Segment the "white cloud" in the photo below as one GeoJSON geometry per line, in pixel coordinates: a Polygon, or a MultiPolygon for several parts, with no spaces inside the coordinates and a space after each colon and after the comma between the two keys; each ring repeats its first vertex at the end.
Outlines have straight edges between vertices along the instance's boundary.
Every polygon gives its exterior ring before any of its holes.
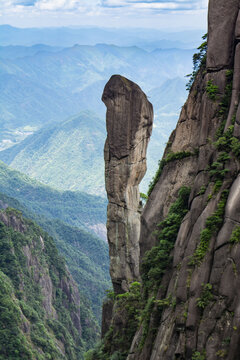
{"type": "Polygon", "coordinates": [[[51,18],[55,27],[59,22],[59,25],[70,25],[72,20],[72,25],[89,25],[114,26],[116,20],[116,26],[130,26],[149,27],[153,26],[162,27],[168,24],[181,22],[180,18],[175,14],[189,14],[189,21],[182,20],[183,25],[192,23],[194,28],[201,23],[206,15],[208,0],[0,0],[0,23],[10,23],[14,25],[14,18],[16,21],[16,26],[19,26],[20,18],[24,26],[28,26],[23,20],[24,18],[38,26],[42,26],[51,24],[51,18]],[[169,15],[169,20],[166,19],[169,15]],[[159,20],[161,16],[161,23],[159,20]]]}
{"type": "Polygon", "coordinates": [[[147,2],[149,3],[139,3],[132,5],[134,8],[145,9],[149,9],[168,10],[179,10],[192,9],[193,7],[193,5],[188,3],[183,4],[179,4],[175,2],[173,2],[151,3],[147,2]]]}
{"type": "Polygon", "coordinates": [[[118,7],[140,8],[144,9],[148,8],[164,10],[168,9],[169,10],[173,9],[175,10],[190,9],[188,10],[197,9],[203,9],[207,8],[208,2],[208,0],[174,0],[176,1],[170,0],[147,0],[143,1],[135,0],[103,0],[103,6],[113,7],[120,6],[118,7]]]}
{"type": "Polygon", "coordinates": [[[31,7],[36,10],[43,11],[45,10],[50,11],[62,10],[63,11],[68,10],[72,10],[85,9],[86,10],[95,8],[99,10],[100,9],[104,9],[104,7],[126,7],[130,9],[152,9],[165,10],[200,9],[206,8],[209,0],[174,0],[147,0],[143,1],[135,0],[0,0],[0,9],[8,9],[10,10],[14,7],[18,7],[27,8],[31,7]]]}
{"type": "Polygon", "coordinates": [[[76,7],[78,0],[38,0],[35,5],[35,8],[41,10],[64,10],[69,10],[76,8],[76,7]]]}

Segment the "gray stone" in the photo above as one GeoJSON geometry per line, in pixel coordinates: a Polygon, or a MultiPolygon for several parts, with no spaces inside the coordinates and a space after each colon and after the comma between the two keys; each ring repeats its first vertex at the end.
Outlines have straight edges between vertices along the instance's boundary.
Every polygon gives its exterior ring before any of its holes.
{"type": "Polygon", "coordinates": [[[234,50],[235,27],[239,10],[239,0],[228,0],[226,3],[226,0],[210,0],[209,4],[208,25],[208,45],[207,64],[207,68],[213,70],[217,70],[225,66],[230,66],[233,62],[234,50]]]}
{"type": "MultiPolygon", "coordinates": [[[[141,325],[136,333],[127,360],[168,360],[176,358],[188,360],[192,359],[195,351],[206,351],[206,359],[213,360],[220,358],[235,360],[239,358],[240,350],[240,243],[230,244],[231,233],[240,223],[240,160],[231,153],[225,166],[228,171],[219,190],[214,192],[214,187],[217,177],[211,176],[209,166],[218,159],[219,153],[215,145],[217,131],[222,122],[228,118],[226,129],[237,109],[234,135],[240,139],[240,107],[239,103],[240,81],[240,45],[236,39],[240,39],[240,0],[209,0],[209,29],[207,63],[207,69],[201,69],[197,75],[187,101],[183,107],[176,128],[171,135],[168,146],[164,153],[164,159],[170,150],[173,153],[198,150],[198,154],[179,160],[174,160],[166,164],[149,198],[141,216],[140,252],[140,260],[148,250],[158,242],[155,233],[157,226],[167,215],[171,206],[175,202],[179,189],[183,186],[190,186],[192,190],[189,200],[189,210],[181,224],[174,248],[170,255],[173,260],[162,279],[156,299],[173,298],[176,304],[164,307],[158,319],[152,313],[147,336],[143,349],[139,348],[143,329],[141,325]],[[219,113],[219,107],[225,92],[226,82],[226,70],[234,68],[233,88],[228,116],[223,118],[219,113]],[[216,100],[210,98],[206,88],[210,80],[218,88],[216,100]],[[225,208],[220,209],[222,192],[226,189],[230,190],[225,208]],[[196,259],[196,250],[200,247],[202,256],[197,264],[190,260],[196,259]],[[202,231],[208,227],[211,236],[203,238],[202,231]],[[198,194],[202,186],[206,187],[205,194],[198,194]],[[154,328],[158,328],[155,340],[152,334],[154,328]]],[[[124,148],[118,143],[119,149],[113,150],[117,170],[106,167],[108,173],[116,171],[119,179],[109,185],[109,198],[112,203],[109,213],[117,226],[109,225],[109,240],[112,257],[112,273],[122,291],[127,284],[122,274],[134,274],[136,255],[124,256],[125,251],[117,242],[124,243],[125,215],[124,190],[118,191],[121,182],[120,175],[132,182],[132,175],[116,164],[131,155],[132,134],[124,132],[123,138],[124,148]],[[116,228],[121,235],[116,237],[116,228]],[[135,256],[134,261],[129,260],[135,256]]],[[[109,151],[107,147],[106,164],[110,163],[109,151]]],[[[123,89],[122,80],[118,79],[118,88],[123,89]]],[[[110,105],[114,103],[115,96],[108,100],[110,105]]],[[[115,140],[110,140],[112,147],[115,140]]],[[[139,232],[136,224],[135,232],[139,232]]],[[[117,100],[118,105],[123,100],[117,100]]]]}
{"type": "Polygon", "coordinates": [[[107,108],[107,138],[104,149],[106,189],[109,202],[108,207],[108,216],[107,227],[110,255],[110,272],[115,292],[117,293],[127,291],[130,283],[139,278],[139,255],[140,211],[139,203],[140,199],[138,186],[146,171],[146,152],[149,139],[152,131],[153,111],[151,104],[138,85],[119,75],[113,75],[105,86],[102,99],[107,108]]]}

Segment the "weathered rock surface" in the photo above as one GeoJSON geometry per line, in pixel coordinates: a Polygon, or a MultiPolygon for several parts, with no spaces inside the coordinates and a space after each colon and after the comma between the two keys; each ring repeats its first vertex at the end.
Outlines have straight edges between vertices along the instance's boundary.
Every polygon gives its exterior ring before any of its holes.
{"type": "MultiPolygon", "coordinates": [[[[240,100],[240,49],[239,45],[240,33],[240,0],[209,0],[209,24],[207,57],[196,77],[187,101],[183,108],[177,125],[170,138],[163,157],[165,161],[157,182],[149,198],[141,216],[140,242],[140,261],[143,265],[142,288],[143,297],[140,304],[140,324],[132,339],[131,349],[127,349],[127,360],[170,360],[174,359],[195,360],[215,360],[219,359],[236,360],[240,359],[240,184],[240,100]],[[160,243],[158,237],[160,232],[158,224],[165,220],[182,186],[190,187],[191,191],[188,202],[188,210],[181,223],[173,249],[168,254],[166,249],[172,229],[165,233],[166,242],[161,234],[160,243]],[[163,266],[151,268],[149,272],[144,272],[145,261],[150,266],[155,265],[155,258],[163,262],[163,266]],[[149,277],[152,287],[156,281],[157,292],[149,290],[149,277]],[[171,259],[164,265],[163,255],[171,259]],[[144,259],[144,255],[156,244],[156,246],[144,259]],[[150,253],[154,257],[153,261],[149,257],[150,253]]],[[[114,340],[117,336],[120,327],[112,321],[114,340]]],[[[129,322],[124,320],[118,324],[129,326],[129,322]]],[[[109,354],[115,353],[120,349],[116,346],[109,354]]],[[[128,301],[127,305],[131,306],[131,292],[128,301]]]]}
{"type": "MultiPolygon", "coordinates": [[[[157,241],[153,234],[157,224],[165,218],[170,206],[176,198],[177,192],[182,185],[191,186],[192,191],[189,200],[189,210],[183,221],[179,230],[173,253],[173,263],[165,277],[170,275],[169,283],[165,288],[165,293],[156,299],[174,298],[174,306],[166,306],[162,313],[156,337],[154,342],[150,330],[142,350],[138,350],[141,337],[141,329],[137,332],[127,359],[132,360],[202,359],[213,360],[217,359],[238,360],[240,355],[240,335],[239,331],[240,317],[239,311],[240,305],[239,285],[240,281],[240,242],[230,243],[230,239],[234,230],[240,225],[240,205],[239,177],[240,165],[239,158],[229,152],[230,158],[226,163],[227,172],[223,178],[221,188],[214,193],[213,189],[215,178],[210,175],[209,168],[218,158],[222,151],[217,151],[214,143],[217,131],[223,121],[227,121],[225,131],[231,124],[235,113],[236,117],[233,136],[240,137],[240,117],[239,92],[240,88],[239,45],[237,40],[240,36],[239,13],[240,0],[209,0],[209,30],[207,60],[207,71],[199,73],[191,90],[187,101],[183,108],[177,126],[170,139],[172,152],[199,150],[196,156],[172,162],[166,165],[143,211],[140,242],[142,257],[157,241]],[[202,232],[206,227],[207,219],[217,212],[225,189],[229,190],[224,213],[221,215],[219,228],[213,232],[202,261],[198,264],[190,263],[199,245],[202,232]],[[226,95],[226,80],[229,68],[233,70],[232,94],[228,114],[223,118],[219,112],[222,100],[226,95]],[[209,79],[217,88],[216,100],[211,99],[206,90],[209,79]],[[203,289],[205,284],[210,284],[209,298],[207,302],[203,289]]],[[[164,278],[160,287],[164,288],[164,278]]],[[[153,322],[152,318],[149,328],[153,322]]]]}
{"type": "Polygon", "coordinates": [[[146,171],[146,151],[152,129],[153,113],[152,105],[147,98],[138,85],[119,75],[113,75],[106,85],[103,94],[102,99],[107,108],[107,138],[104,150],[106,189],[109,202],[108,207],[108,217],[107,228],[110,257],[110,272],[115,292],[120,293],[127,291],[131,282],[135,280],[139,279],[139,248],[140,218],[141,210],[139,206],[140,199],[138,186],[146,171]]]}
{"type": "Polygon", "coordinates": [[[207,65],[208,69],[217,70],[224,67],[233,65],[234,49],[234,42],[235,28],[238,34],[239,22],[237,24],[237,29],[236,27],[236,23],[239,11],[239,0],[228,0],[227,2],[224,0],[210,0],[209,4],[208,27],[208,52],[207,65]]]}

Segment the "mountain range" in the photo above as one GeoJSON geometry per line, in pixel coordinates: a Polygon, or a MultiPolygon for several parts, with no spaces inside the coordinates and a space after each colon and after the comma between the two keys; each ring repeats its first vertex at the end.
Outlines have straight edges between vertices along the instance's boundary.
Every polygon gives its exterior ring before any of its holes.
{"type": "MultiPolygon", "coordinates": [[[[89,109],[104,117],[105,109],[101,101],[101,97],[104,85],[112,74],[120,74],[134,81],[138,80],[139,84],[147,94],[151,90],[160,86],[167,80],[178,77],[182,78],[191,71],[193,50],[171,49],[161,49],[149,52],[136,47],[119,47],[111,45],[100,44],[95,46],[81,46],[77,45],[57,51],[44,51],[40,51],[27,56],[19,57],[19,47],[16,48],[16,55],[14,59],[13,48],[9,58],[1,57],[5,50],[0,48],[0,109],[1,129],[16,131],[21,130],[26,126],[41,128],[45,124],[55,121],[63,121],[67,117],[84,110],[89,109]]],[[[29,49],[25,51],[30,53],[29,49]]]]}
{"type": "Polygon", "coordinates": [[[0,45],[6,46],[9,45],[19,45],[30,46],[41,43],[52,46],[70,47],[76,44],[87,45],[96,45],[97,43],[114,44],[120,46],[131,46],[136,45],[147,50],[153,50],[157,48],[182,48],[184,49],[197,47],[200,42],[202,34],[204,30],[197,30],[173,32],[166,32],[154,29],[138,28],[110,28],[88,27],[66,27],[32,28],[18,28],[8,25],[0,25],[0,45]]]}

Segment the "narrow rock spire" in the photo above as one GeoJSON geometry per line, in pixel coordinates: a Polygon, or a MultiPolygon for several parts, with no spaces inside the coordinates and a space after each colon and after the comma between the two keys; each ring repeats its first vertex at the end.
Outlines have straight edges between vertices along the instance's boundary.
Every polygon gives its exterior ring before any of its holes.
{"type": "Polygon", "coordinates": [[[146,151],[152,129],[153,115],[153,110],[152,105],[138,85],[127,79],[119,75],[113,75],[104,88],[102,99],[107,108],[106,123],[107,121],[107,137],[104,150],[105,166],[105,175],[106,189],[109,202],[107,213],[108,216],[107,227],[110,257],[110,272],[115,293],[121,293],[127,291],[131,282],[139,278],[139,242],[140,228],[139,185],[146,171],[146,151]]]}

